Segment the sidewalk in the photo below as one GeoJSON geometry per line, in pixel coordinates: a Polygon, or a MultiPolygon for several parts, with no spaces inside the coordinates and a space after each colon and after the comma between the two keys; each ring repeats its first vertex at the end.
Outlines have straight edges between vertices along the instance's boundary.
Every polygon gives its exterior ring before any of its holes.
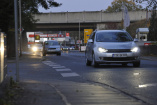
{"type": "Polygon", "coordinates": [[[157,61],[157,55],[152,55],[154,56],[141,56],[142,61],[143,60],[146,60],[157,61]]]}
{"type": "MultiPolygon", "coordinates": [[[[18,95],[17,94],[15,100],[16,105],[147,105],[141,101],[129,96],[122,93],[116,90],[96,84],[83,82],[78,82],[56,79],[57,75],[53,70],[53,69],[44,65],[40,56],[34,55],[23,55],[19,60],[20,75],[20,79],[19,86],[20,86],[19,90],[18,95]],[[47,78],[44,77],[46,76],[47,78]]],[[[15,60],[11,59],[9,60],[8,61],[8,76],[12,76],[15,80],[16,67],[15,66],[15,60]]]]}

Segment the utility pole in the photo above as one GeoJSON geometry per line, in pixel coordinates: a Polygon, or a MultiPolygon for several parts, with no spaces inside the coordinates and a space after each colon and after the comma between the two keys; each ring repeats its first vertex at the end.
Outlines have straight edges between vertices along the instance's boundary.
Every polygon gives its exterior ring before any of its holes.
{"type": "Polygon", "coordinates": [[[124,14],[123,16],[124,10],[124,3],[122,1],[122,8],[121,6],[122,12],[122,28],[125,29],[124,26],[124,14]]]}
{"type": "Polygon", "coordinates": [[[17,0],[14,0],[14,11],[15,25],[15,43],[16,57],[16,82],[19,82],[19,59],[18,52],[19,54],[18,49],[18,19],[17,6],[17,0]]]}
{"type": "Polygon", "coordinates": [[[79,22],[79,48],[81,52],[80,41],[81,43],[80,38],[80,19],[79,22]]]}
{"type": "Polygon", "coordinates": [[[19,31],[20,35],[20,56],[22,56],[22,32],[23,28],[22,30],[21,17],[21,0],[19,0],[19,23],[20,27],[19,31]]]}

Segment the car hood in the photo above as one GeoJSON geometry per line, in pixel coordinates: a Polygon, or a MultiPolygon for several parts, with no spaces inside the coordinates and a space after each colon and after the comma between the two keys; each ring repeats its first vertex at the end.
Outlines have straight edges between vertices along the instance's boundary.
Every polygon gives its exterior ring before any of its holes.
{"type": "Polygon", "coordinates": [[[107,49],[130,49],[136,46],[135,42],[131,41],[132,42],[98,42],[96,46],[97,47],[101,47],[107,49]]]}
{"type": "Polygon", "coordinates": [[[59,45],[55,45],[51,46],[44,46],[47,48],[59,48],[61,46],[59,45]]]}

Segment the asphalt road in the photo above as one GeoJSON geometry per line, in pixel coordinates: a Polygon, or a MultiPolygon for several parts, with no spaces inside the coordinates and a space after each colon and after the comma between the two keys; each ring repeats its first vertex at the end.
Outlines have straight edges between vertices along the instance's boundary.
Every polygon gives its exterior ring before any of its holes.
{"type": "MultiPolygon", "coordinates": [[[[145,60],[141,60],[141,67],[136,67],[138,68],[133,67],[131,63],[126,67],[124,67],[120,65],[101,65],[97,68],[95,68],[91,66],[86,66],[85,64],[85,60],[84,53],[82,52],[63,52],[61,56],[52,55],[48,55],[44,57],[45,61],[50,61],[57,66],[53,66],[53,67],[57,72],[57,73],[56,77],[61,80],[66,80],[75,81],[85,81],[91,83],[96,83],[101,85],[108,86],[121,92],[127,95],[145,102],[155,105],[157,102],[157,89],[156,91],[157,85],[157,81],[156,77],[157,73],[157,61],[145,60]]],[[[48,62],[43,62],[43,63],[48,65],[50,63],[48,62]]]]}

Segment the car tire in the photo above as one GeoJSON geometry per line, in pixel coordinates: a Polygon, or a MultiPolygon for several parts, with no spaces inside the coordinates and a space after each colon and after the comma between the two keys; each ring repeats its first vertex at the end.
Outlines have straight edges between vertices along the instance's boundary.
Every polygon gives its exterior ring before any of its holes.
{"type": "Polygon", "coordinates": [[[91,66],[91,63],[93,63],[86,58],[88,57],[85,58],[86,62],[86,66],[91,66]]]}
{"type": "Polygon", "coordinates": [[[140,61],[136,62],[134,62],[133,65],[135,67],[140,67],[140,61]]]}
{"type": "Polygon", "coordinates": [[[57,56],[61,56],[61,53],[57,53],[57,56]]]}
{"type": "Polygon", "coordinates": [[[93,53],[92,58],[92,66],[94,67],[98,67],[99,65],[95,60],[95,55],[93,53]]]}
{"type": "Polygon", "coordinates": [[[122,63],[122,66],[125,67],[127,66],[127,63],[122,63]]]}

